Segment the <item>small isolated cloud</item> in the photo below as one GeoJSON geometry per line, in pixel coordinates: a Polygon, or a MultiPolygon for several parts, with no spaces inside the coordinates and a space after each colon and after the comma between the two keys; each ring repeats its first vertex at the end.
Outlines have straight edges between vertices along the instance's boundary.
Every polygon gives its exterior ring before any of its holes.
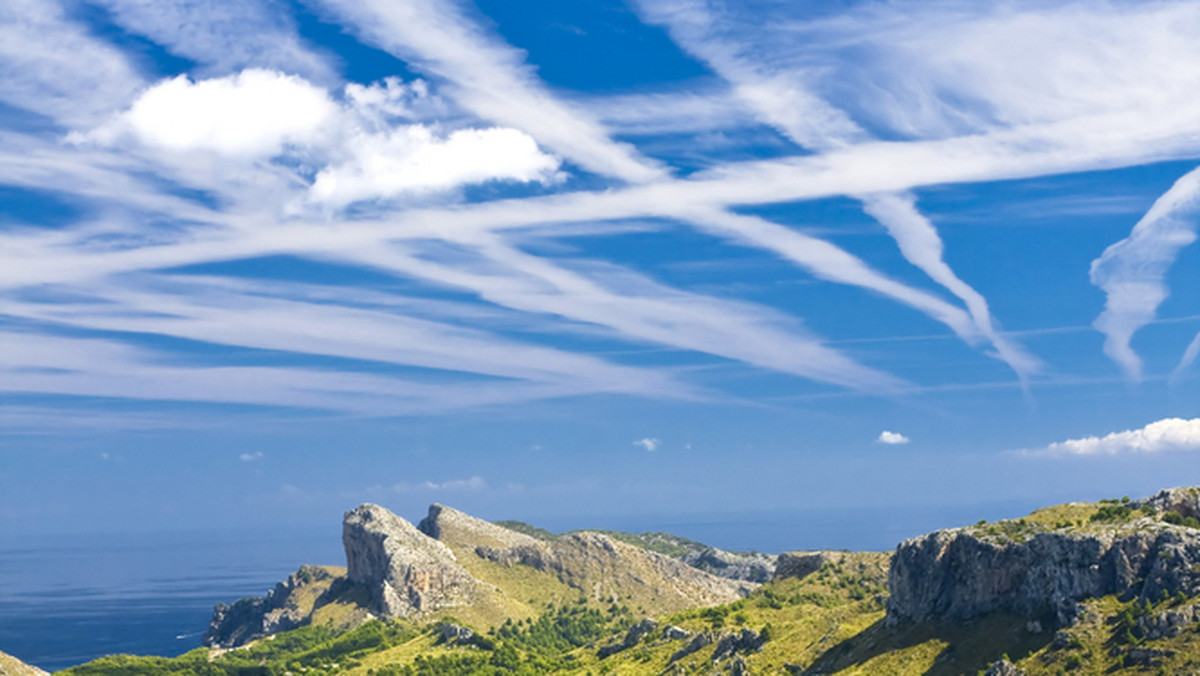
{"type": "Polygon", "coordinates": [[[436,482],[427,480],[414,485],[403,482],[396,484],[393,489],[397,492],[408,492],[416,489],[440,491],[478,491],[487,488],[486,482],[480,477],[476,475],[465,479],[448,480],[443,482],[436,482]]]}
{"type": "Polygon", "coordinates": [[[106,452],[102,453],[100,453],[99,457],[103,460],[108,461],[106,460],[110,460],[110,455],[106,452]]]}
{"type": "Polygon", "coordinates": [[[635,446],[639,446],[649,452],[655,451],[660,447],[661,443],[659,439],[647,437],[633,442],[631,443],[635,446]]]}
{"type": "Polygon", "coordinates": [[[249,69],[235,75],[193,82],[185,75],[161,82],[144,91],[129,110],[107,125],[89,135],[89,139],[104,143],[113,143],[124,137],[132,136],[145,145],[171,151],[208,151],[237,157],[269,157],[278,154],[287,143],[304,143],[337,116],[340,109],[324,90],[298,77],[261,69],[249,69]]]}
{"type": "Polygon", "coordinates": [[[1131,453],[1155,453],[1167,451],[1200,451],[1200,418],[1188,420],[1177,418],[1169,418],[1148,424],[1143,428],[1111,433],[1102,437],[1088,437],[1053,443],[1046,447],[1032,452],[1041,455],[1113,455],[1131,453]]]}
{"type": "Polygon", "coordinates": [[[252,453],[243,453],[239,455],[239,460],[243,462],[252,462],[260,459],[264,456],[262,452],[254,452],[252,453]]]}
{"type": "Polygon", "coordinates": [[[905,444],[910,442],[910,439],[902,434],[891,431],[885,430],[881,432],[876,441],[880,443],[891,445],[905,444]]]}

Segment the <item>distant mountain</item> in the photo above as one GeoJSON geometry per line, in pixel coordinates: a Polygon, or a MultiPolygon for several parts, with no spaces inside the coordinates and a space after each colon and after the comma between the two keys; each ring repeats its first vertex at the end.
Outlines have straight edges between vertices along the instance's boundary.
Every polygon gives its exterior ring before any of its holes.
{"type": "Polygon", "coordinates": [[[419,676],[528,674],[904,674],[1014,676],[1052,674],[1200,674],[1200,488],[1166,490],[1146,499],[1074,503],[1041,509],[1023,518],[943,530],[900,543],[895,552],[789,552],[774,558],[772,578],[761,585],[716,576],[683,562],[706,547],[666,539],[676,557],[635,544],[648,538],[583,531],[556,535],[522,525],[489,523],[437,504],[416,527],[375,505],[365,505],[346,514],[344,529],[348,569],[304,567],[265,598],[217,608],[212,635],[240,648],[195,651],[177,659],[109,657],[67,671],[73,676],[154,676],[158,674],[419,676]],[[293,624],[299,627],[264,640],[252,639],[293,624]]]}

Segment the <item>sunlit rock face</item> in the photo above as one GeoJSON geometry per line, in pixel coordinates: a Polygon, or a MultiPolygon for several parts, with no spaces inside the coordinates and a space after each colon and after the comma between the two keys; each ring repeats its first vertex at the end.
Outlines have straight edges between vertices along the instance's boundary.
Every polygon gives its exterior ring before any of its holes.
{"type": "Polygon", "coordinates": [[[891,625],[930,621],[964,621],[996,610],[1031,616],[1053,616],[1063,626],[1075,620],[1079,600],[1111,594],[1157,600],[1168,594],[1200,594],[1200,531],[1143,518],[1123,525],[1038,533],[1020,541],[991,537],[972,527],[939,531],[900,543],[892,558],[889,576],[890,597],[887,603],[887,623],[891,625]]]}
{"type": "Polygon", "coordinates": [[[441,542],[423,533],[410,523],[379,506],[365,504],[345,514],[343,522],[343,539],[350,581],[367,589],[371,611],[386,617],[409,617],[426,614],[445,608],[469,605],[480,594],[479,583],[457,561],[451,549],[441,542]]]}

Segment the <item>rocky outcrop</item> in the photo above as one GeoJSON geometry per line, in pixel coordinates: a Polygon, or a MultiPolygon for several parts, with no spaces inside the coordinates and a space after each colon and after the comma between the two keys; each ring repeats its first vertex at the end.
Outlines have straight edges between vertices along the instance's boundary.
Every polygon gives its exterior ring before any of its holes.
{"type": "Polygon", "coordinates": [[[675,652],[669,660],[668,664],[671,664],[705,648],[713,643],[715,639],[712,633],[704,632],[694,636],[690,642],[675,652]]]}
{"type": "Polygon", "coordinates": [[[280,583],[264,598],[244,598],[231,605],[219,604],[215,607],[209,627],[202,640],[204,646],[217,648],[236,647],[272,634],[297,628],[306,624],[315,608],[337,596],[345,582],[345,569],[306,565],[280,583]]]}
{"type": "Polygon", "coordinates": [[[665,640],[683,640],[689,638],[692,633],[676,625],[667,625],[663,630],[662,635],[665,640]]]}
{"type": "Polygon", "coordinates": [[[343,539],[348,565],[348,580],[367,589],[371,612],[388,617],[410,617],[426,615],[438,610],[469,605],[481,596],[480,583],[459,564],[450,548],[382,507],[365,504],[345,514],[343,522],[343,539]]]}
{"type": "Polygon", "coordinates": [[[892,557],[889,580],[891,594],[887,602],[887,623],[892,626],[914,622],[967,620],[994,611],[1008,611],[1031,617],[1053,614],[1060,625],[1071,624],[1078,610],[1078,600],[1111,594],[1156,599],[1181,592],[1189,596],[1200,592],[1200,530],[1166,525],[1147,516],[1119,526],[1086,528],[1078,531],[1037,533],[1023,542],[993,539],[970,528],[940,531],[901,543],[892,557]]]}
{"type": "Polygon", "coordinates": [[[714,663],[736,654],[746,654],[759,651],[765,641],[759,633],[749,628],[742,628],[739,632],[728,634],[720,638],[711,658],[714,663]]]}
{"type": "Polygon", "coordinates": [[[1183,517],[1190,517],[1200,519],[1200,487],[1187,487],[1166,489],[1148,498],[1130,503],[1135,508],[1147,505],[1159,512],[1174,512],[1183,517]]]}
{"type": "Polygon", "coordinates": [[[776,560],[774,579],[782,579],[791,577],[802,578],[819,570],[834,559],[832,553],[823,551],[809,552],[787,552],[779,555],[776,560]]]}
{"type": "Polygon", "coordinates": [[[776,564],[774,557],[761,554],[741,554],[710,547],[702,550],[690,552],[680,557],[681,562],[698,569],[720,577],[757,583],[766,583],[774,577],[776,564]]]}
{"type": "Polygon", "coordinates": [[[427,516],[420,521],[417,527],[421,532],[453,548],[463,546],[468,548],[483,547],[502,549],[521,547],[536,548],[544,542],[530,536],[472,516],[455,509],[436,503],[429,507],[427,516]]]}
{"type": "Polygon", "coordinates": [[[1025,672],[1018,668],[1007,659],[1001,659],[991,664],[984,673],[984,676],[1025,676],[1025,672]]]}
{"type": "Polygon", "coordinates": [[[0,651],[0,676],[47,676],[48,672],[23,662],[12,656],[0,651]]]}
{"type": "Polygon", "coordinates": [[[650,634],[657,628],[658,624],[655,620],[647,618],[634,625],[629,629],[621,642],[601,647],[598,651],[598,657],[602,659],[631,648],[638,644],[644,637],[650,634]]]}
{"type": "Polygon", "coordinates": [[[1176,637],[1184,631],[1200,623],[1200,605],[1192,605],[1170,609],[1156,614],[1138,618],[1136,635],[1147,640],[1156,640],[1176,637]]]}

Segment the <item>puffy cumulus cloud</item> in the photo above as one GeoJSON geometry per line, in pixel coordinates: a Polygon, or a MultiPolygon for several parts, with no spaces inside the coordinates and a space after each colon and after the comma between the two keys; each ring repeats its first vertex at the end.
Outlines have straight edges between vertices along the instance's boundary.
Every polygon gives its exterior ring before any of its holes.
{"type": "Polygon", "coordinates": [[[661,443],[658,439],[648,437],[632,442],[632,445],[640,447],[649,452],[655,451],[660,447],[661,443]]]}
{"type": "Polygon", "coordinates": [[[208,152],[232,161],[252,161],[283,157],[302,160],[301,180],[315,176],[305,199],[317,204],[340,207],[359,201],[449,191],[464,185],[496,180],[550,182],[557,177],[561,160],[540,150],[532,136],[513,128],[469,128],[444,131],[430,120],[448,117],[445,104],[421,79],[406,83],[394,77],[370,85],[348,84],[337,101],[329,92],[297,76],[261,69],[248,69],[232,76],[194,81],[184,75],[160,82],[144,91],[129,108],[90,132],[71,134],[70,141],[114,147],[138,146],[165,153],[208,152]]]}
{"type": "Polygon", "coordinates": [[[1143,428],[1111,433],[1102,437],[1094,436],[1054,443],[1035,453],[1053,455],[1113,455],[1127,453],[1155,453],[1167,451],[1200,451],[1200,418],[1188,420],[1177,418],[1169,418],[1148,424],[1143,428]]]}
{"type": "Polygon", "coordinates": [[[397,77],[388,77],[381,81],[367,85],[348,83],[344,89],[345,100],[350,107],[368,122],[378,127],[385,127],[389,119],[400,119],[412,121],[447,115],[448,107],[442,99],[433,94],[424,80],[418,79],[406,83],[397,77]]]}
{"type": "Polygon", "coordinates": [[[427,126],[418,124],[394,129],[386,133],[355,136],[347,145],[350,157],[346,162],[320,170],[312,186],[310,196],[314,201],[340,206],[363,200],[394,197],[406,194],[443,191],[467,184],[498,180],[508,180],[524,182],[553,180],[561,163],[558,159],[541,151],[532,137],[516,129],[500,128],[458,130],[441,139],[427,126]]]}
{"type": "Polygon", "coordinates": [[[287,144],[306,144],[337,117],[339,108],[326,91],[298,77],[261,69],[249,69],[231,76],[193,82],[185,75],[160,82],[143,92],[128,110],[106,125],[84,137],[106,144],[115,144],[130,136],[147,146],[172,152],[207,151],[238,157],[269,157],[280,154],[287,144]]]}
{"type": "Polygon", "coordinates": [[[891,445],[905,444],[910,442],[909,438],[902,434],[884,429],[876,439],[876,442],[891,445]]]}

